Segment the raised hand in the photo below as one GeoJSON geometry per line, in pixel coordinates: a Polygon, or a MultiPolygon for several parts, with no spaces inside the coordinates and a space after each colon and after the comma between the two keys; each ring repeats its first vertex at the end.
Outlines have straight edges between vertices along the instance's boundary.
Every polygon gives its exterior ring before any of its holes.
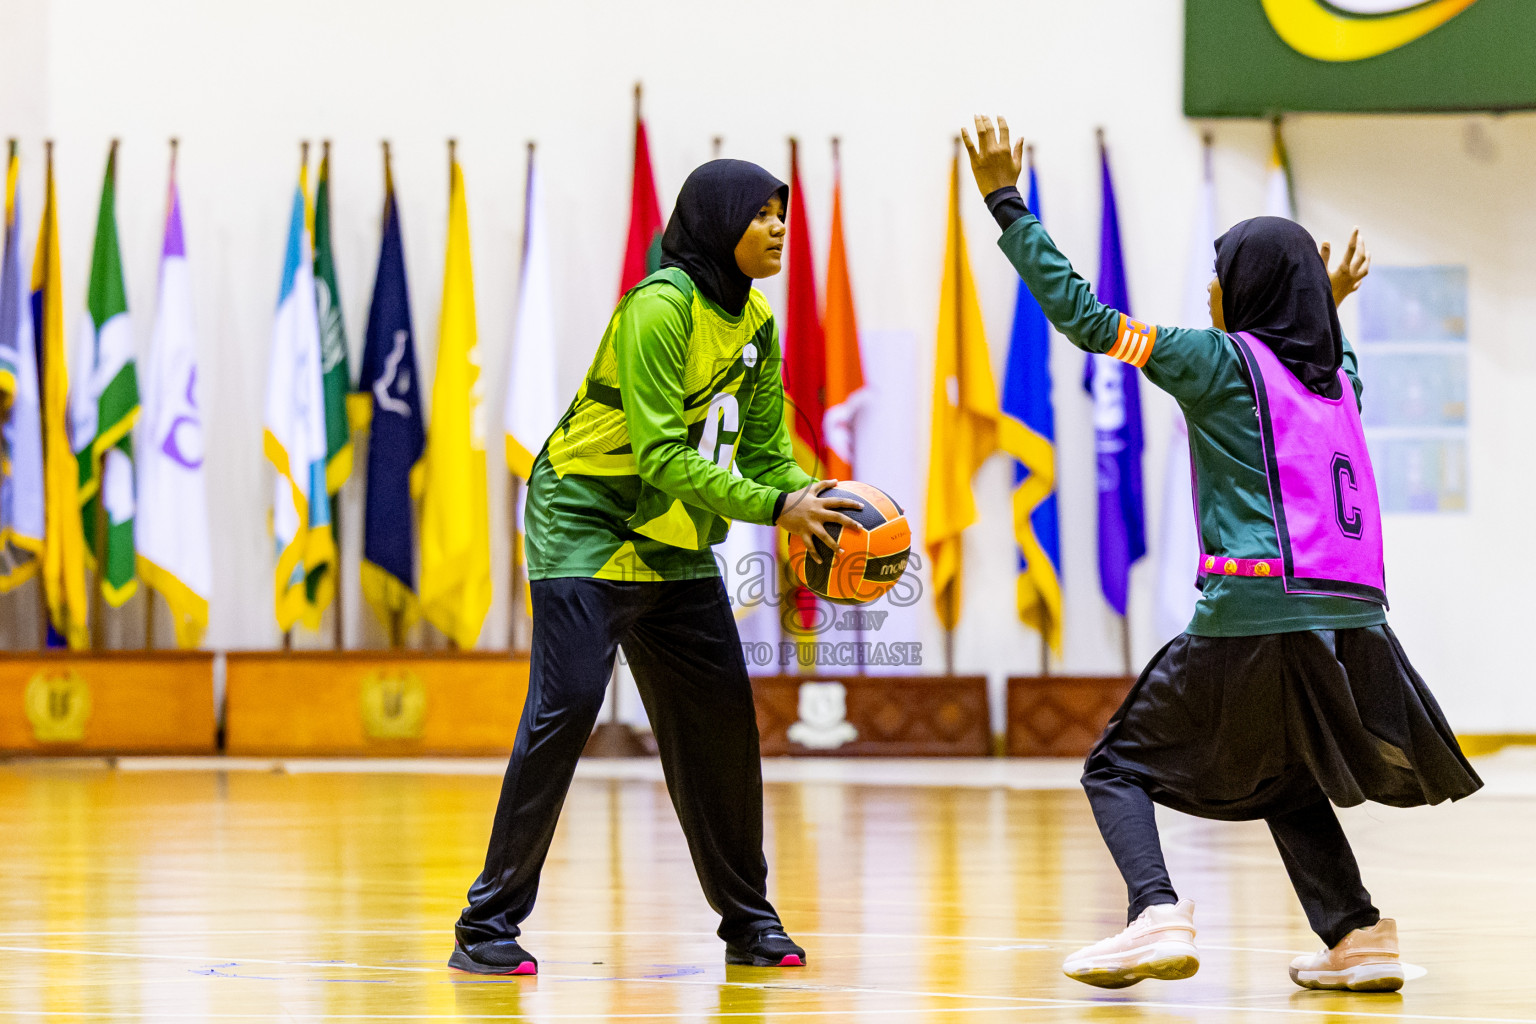
{"type": "Polygon", "coordinates": [[[997,116],[995,131],[992,119],[985,115],[975,115],[976,138],[973,142],[968,129],[962,128],[961,135],[968,152],[973,173],[978,187],[984,197],[1000,188],[1017,185],[1023,166],[1024,139],[1010,145],[1009,130],[1005,117],[997,116]]]}
{"type": "MultiPolygon", "coordinates": [[[[1359,229],[1355,228],[1352,232],[1338,267],[1328,269],[1332,292],[1336,306],[1357,289],[1370,271],[1370,255],[1359,239],[1359,229]]],[[[1318,248],[1326,269],[1330,266],[1331,243],[1325,240],[1318,248]]]]}

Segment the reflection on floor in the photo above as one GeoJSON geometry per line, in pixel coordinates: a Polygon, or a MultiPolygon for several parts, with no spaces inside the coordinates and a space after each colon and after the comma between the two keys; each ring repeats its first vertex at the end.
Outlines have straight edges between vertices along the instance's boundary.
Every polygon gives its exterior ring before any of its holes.
{"type": "Polygon", "coordinates": [[[1536,1021],[1530,962],[1535,956],[1536,764],[1517,750],[1479,762],[1490,791],[1454,807],[1406,811],[1365,807],[1343,813],[1377,903],[1400,921],[1407,958],[1428,970],[1398,997],[1300,992],[1285,976],[1288,957],[1315,946],[1262,824],[1225,825],[1166,815],[1166,842],[1177,885],[1198,902],[1204,965],[1195,979],[1102,993],[1062,978],[1057,967],[1065,953],[1120,926],[1124,893],[1067,764],[772,762],[766,766],[771,896],[811,959],[805,970],[728,969],[654,762],[583,766],[557,834],[525,943],[543,962],[538,979],[477,979],[444,970],[454,917],[479,864],[498,788],[499,765],[487,762],[408,764],[243,761],[10,762],[0,774],[0,1019],[145,1021],[502,1020],[877,1021],[1352,1021],[1357,1020],[1536,1021]]]}

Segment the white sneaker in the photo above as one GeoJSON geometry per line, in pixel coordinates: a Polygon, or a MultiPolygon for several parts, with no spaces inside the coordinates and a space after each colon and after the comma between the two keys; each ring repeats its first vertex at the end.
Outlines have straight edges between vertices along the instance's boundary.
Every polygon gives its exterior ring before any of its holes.
{"type": "Polygon", "coordinates": [[[1290,976],[1297,985],[1310,989],[1391,992],[1401,989],[1406,978],[1400,957],[1397,932],[1394,919],[1382,919],[1373,927],[1353,930],[1331,949],[1294,959],[1290,966],[1290,976]]]}
{"type": "Polygon", "coordinates": [[[1199,969],[1199,954],[1194,942],[1196,931],[1193,921],[1194,903],[1188,899],[1175,903],[1150,906],[1120,933],[1078,951],[1067,958],[1062,971],[1075,980],[1102,988],[1123,988],[1145,979],[1180,980],[1193,976],[1199,969]]]}

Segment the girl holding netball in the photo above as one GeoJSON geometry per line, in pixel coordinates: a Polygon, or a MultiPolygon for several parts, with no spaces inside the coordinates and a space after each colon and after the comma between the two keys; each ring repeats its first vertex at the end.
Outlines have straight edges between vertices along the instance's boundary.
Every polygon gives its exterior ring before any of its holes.
{"type": "Polygon", "coordinates": [[[1465,797],[1481,786],[1430,692],[1387,625],[1380,510],[1359,413],[1362,390],[1355,357],[1339,327],[1335,306],[1368,272],[1368,259],[1352,239],[1342,267],[1332,275],[1309,234],[1292,221],[1266,216],[1239,223],[1217,240],[1208,329],[1165,328],[1138,322],[1099,303],[1026,206],[1016,189],[1024,143],[1011,147],[1006,122],[978,116],[974,141],[964,132],[977,185],[1003,231],[999,244],[1050,320],[1075,346],[1129,362],[1177,400],[1188,422],[1201,545],[1199,602],[1188,628],[1153,657],[1086,761],[1083,783],[1101,833],[1128,886],[1128,928],[1067,958],[1065,973],[1088,984],[1117,988],[1148,978],[1180,979],[1199,969],[1192,901],[1179,899],[1164,863],[1154,816],[1154,802],[1207,819],[1266,821],[1312,928],[1327,948],[1291,963],[1291,979],[1306,988],[1395,990],[1404,983],[1395,925],[1375,908],[1333,808],[1369,801],[1412,807],[1465,797]]]}
{"type": "Polygon", "coordinates": [[[526,538],[533,626],[529,690],[493,824],[484,870],[469,890],[449,966],[478,974],[535,974],[538,963],[516,940],[533,906],[540,874],[578,758],[596,723],[619,645],[623,646],[654,731],[669,791],[708,902],[720,916],[727,964],[803,966],[806,952],[789,938],[766,894],[760,754],[752,692],[732,611],[711,546],[723,540],[731,520],[780,525],[809,544],[816,539],[835,549],[827,524],[855,525],[836,509],[861,505],[820,494],[836,481],[814,481],[795,464],[785,419],[779,340],[771,309],[751,282],[780,272],[789,189],[760,166],[737,160],[715,160],[696,169],[684,184],[662,241],[662,268],[622,296],[578,394],[537,457],[529,486],[526,538]]]}

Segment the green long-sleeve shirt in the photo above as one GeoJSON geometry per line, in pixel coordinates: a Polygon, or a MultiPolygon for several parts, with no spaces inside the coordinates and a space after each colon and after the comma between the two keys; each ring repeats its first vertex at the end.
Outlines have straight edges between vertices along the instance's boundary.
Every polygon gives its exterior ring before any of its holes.
{"type": "MultiPolygon", "coordinates": [[[[1279,554],[1253,392],[1235,347],[1220,330],[1154,327],[1151,334],[1126,332],[1128,318],[1097,301],[1090,286],[1072,267],[1034,216],[1026,213],[1003,232],[999,244],[1051,322],[1071,343],[1089,353],[1110,353],[1141,366],[1148,381],[1176,398],[1186,418],[1197,487],[1200,531],[1203,553],[1238,558],[1276,558],[1279,554]]],[[[1208,576],[1187,633],[1205,636],[1242,636],[1305,630],[1355,628],[1385,623],[1384,608],[1373,602],[1340,597],[1286,593],[1282,578],[1208,576]]],[[[1346,340],[1343,367],[1361,398],[1356,356],[1346,340]]],[[[1188,567],[1192,582],[1197,567],[1188,567]]]]}
{"type": "Polygon", "coordinates": [[[720,574],[710,546],[723,540],[732,520],[771,524],[780,496],[813,482],[795,463],[785,418],[778,335],[768,302],[754,290],[742,314],[734,318],[704,297],[681,270],[660,271],[625,296],[615,311],[582,387],[536,460],[529,487],[526,548],[530,578],[581,577],[646,581],[696,579],[720,574]]]}

